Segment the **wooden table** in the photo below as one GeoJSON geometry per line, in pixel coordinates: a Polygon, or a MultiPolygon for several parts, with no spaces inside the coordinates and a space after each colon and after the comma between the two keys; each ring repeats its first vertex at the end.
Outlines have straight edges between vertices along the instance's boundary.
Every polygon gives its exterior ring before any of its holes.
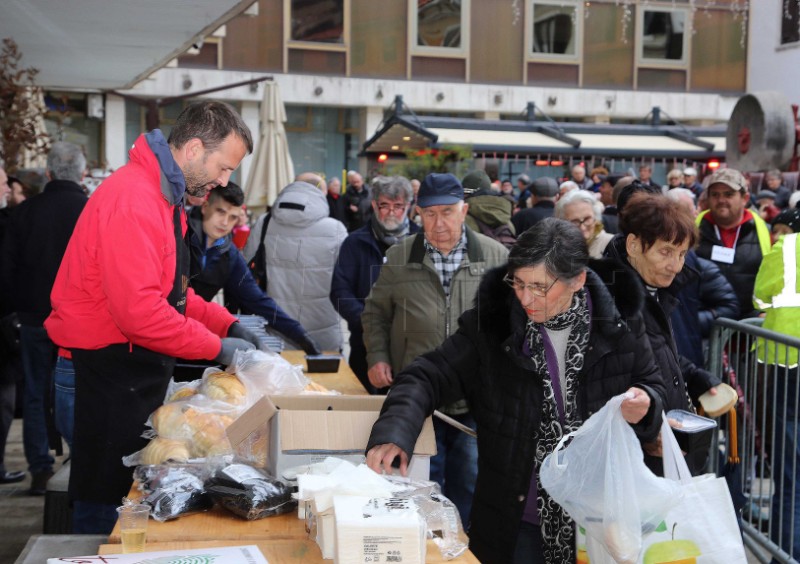
{"type": "MultiPolygon", "coordinates": [[[[257,545],[270,564],[285,564],[318,563],[326,562],[322,557],[320,550],[314,541],[307,539],[275,539],[246,542],[234,541],[181,541],[157,543],[150,543],[148,538],[145,550],[152,551],[182,550],[246,545],[251,544],[257,545]]],[[[456,564],[479,564],[478,560],[468,550],[458,558],[451,560],[444,560],[434,542],[428,539],[426,562],[436,564],[448,562],[456,564]]],[[[100,545],[98,554],[102,555],[119,554],[121,550],[121,545],[117,544],[100,545]]]]}
{"type": "MultiPolygon", "coordinates": [[[[310,373],[306,372],[306,375],[316,383],[321,385],[330,390],[334,390],[346,395],[363,395],[368,394],[345,360],[343,358],[340,362],[338,371],[334,373],[310,373]]],[[[307,372],[307,364],[305,358],[305,353],[301,350],[286,350],[280,354],[291,363],[301,365],[307,372]]]]}
{"type": "MultiPolygon", "coordinates": [[[[151,551],[217,547],[256,544],[271,564],[278,563],[323,562],[320,549],[308,536],[304,521],[298,519],[296,511],[253,521],[244,520],[219,507],[215,507],[209,511],[184,516],[164,523],[149,520],[147,534],[147,550],[151,551]]],[[[337,373],[305,373],[309,378],[326,388],[350,395],[363,395],[367,393],[347,363],[342,359],[337,373]]],[[[118,522],[108,539],[109,544],[101,546],[99,554],[112,554],[121,552],[121,540],[118,522]]],[[[304,351],[291,350],[280,353],[291,363],[306,366],[304,351]]],[[[427,561],[434,563],[445,562],[433,541],[428,541],[427,561]]],[[[472,554],[468,552],[459,558],[449,561],[458,564],[479,562],[472,554]]],[[[127,497],[134,499],[141,498],[141,492],[133,486],[127,497]]]]}

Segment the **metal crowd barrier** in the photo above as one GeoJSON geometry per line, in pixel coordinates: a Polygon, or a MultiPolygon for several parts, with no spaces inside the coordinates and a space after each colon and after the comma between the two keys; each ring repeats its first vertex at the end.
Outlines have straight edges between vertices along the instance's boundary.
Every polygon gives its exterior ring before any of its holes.
{"type": "Polygon", "coordinates": [[[800,426],[797,421],[800,404],[800,376],[796,362],[790,359],[791,353],[800,353],[800,339],[761,328],[761,319],[738,321],[719,319],[715,322],[709,345],[709,370],[721,377],[723,381],[735,387],[741,396],[736,411],[739,424],[734,428],[724,417],[719,421],[723,432],[718,436],[710,459],[717,474],[727,476],[734,500],[739,494],[743,507],[740,518],[745,545],[760,562],[797,563],[796,557],[800,551],[800,538],[795,538],[794,529],[800,530],[800,508],[797,478],[800,474],[800,426]],[[728,428],[737,434],[740,464],[738,468],[723,465],[728,428]],[[769,344],[786,346],[776,356],[775,364],[760,362],[756,347],[769,344]]]}

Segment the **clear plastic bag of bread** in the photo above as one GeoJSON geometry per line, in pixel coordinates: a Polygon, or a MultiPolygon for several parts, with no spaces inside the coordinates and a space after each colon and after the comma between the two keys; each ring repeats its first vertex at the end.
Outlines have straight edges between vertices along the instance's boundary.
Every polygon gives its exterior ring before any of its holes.
{"type": "Polygon", "coordinates": [[[212,400],[220,401],[235,406],[244,408],[253,402],[248,402],[248,389],[244,381],[231,369],[224,371],[217,368],[209,368],[204,371],[199,389],[200,393],[212,400]]]}
{"type": "Polygon", "coordinates": [[[191,459],[204,458],[232,454],[233,450],[227,437],[226,429],[238,416],[241,409],[226,403],[211,400],[199,393],[188,399],[170,402],[158,407],[151,415],[147,423],[152,429],[144,432],[143,437],[152,439],[144,449],[122,459],[126,465],[155,464],[185,462],[191,459]]]}
{"type": "MultiPolygon", "coordinates": [[[[654,530],[681,497],[680,487],[674,482],[655,476],[644,463],[642,447],[632,427],[624,419],[620,407],[629,394],[622,394],[612,398],[576,430],[562,437],[552,453],[545,457],[539,473],[539,482],[549,494],[603,549],[618,564],[636,564],[642,545],[642,535],[654,530]]],[[[589,552],[593,564],[603,561],[599,552],[589,552]]]]}
{"type": "Polygon", "coordinates": [[[142,465],[163,464],[185,464],[192,458],[188,441],[184,440],[169,439],[160,437],[153,437],[143,449],[122,458],[123,464],[128,467],[133,467],[142,465]]]}
{"type": "Polygon", "coordinates": [[[237,376],[246,388],[248,406],[253,404],[264,395],[291,395],[301,393],[311,381],[303,374],[302,366],[293,365],[278,354],[257,350],[244,351],[239,350],[234,353],[233,361],[226,371],[237,376]]]}
{"type": "Polygon", "coordinates": [[[168,403],[182,400],[186,400],[200,393],[200,387],[202,383],[202,379],[199,379],[187,382],[176,382],[172,378],[169,383],[164,403],[168,403]]]}

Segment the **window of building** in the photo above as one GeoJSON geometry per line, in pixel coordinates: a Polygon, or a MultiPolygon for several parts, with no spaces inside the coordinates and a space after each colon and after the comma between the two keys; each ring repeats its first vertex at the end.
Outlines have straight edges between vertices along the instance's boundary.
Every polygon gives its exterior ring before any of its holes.
{"type": "Polygon", "coordinates": [[[290,35],[291,41],[331,44],[345,44],[345,0],[328,0],[321,2],[314,0],[290,0],[290,35]]]}
{"type": "Polygon", "coordinates": [[[781,28],[781,45],[786,44],[800,42],[800,6],[796,0],[782,0],[783,7],[782,11],[781,28]]]}
{"type": "Polygon", "coordinates": [[[541,59],[576,59],[581,51],[580,44],[582,32],[580,24],[583,20],[582,15],[582,3],[574,3],[561,1],[555,2],[551,0],[532,0],[530,12],[530,23],[528,27],[530,35],[530,45],[529,54],[532,58],[541,59]]]}
{"type": "Polygon", "coordinates": [[[469,0],[409,0],[409,16],[411,37],[409,43],[414,54],[433,54],[437,56],[458,55],[465,55],[468,49],[469,9],[469,0]]]}
{"type": "Polygon", "coordinates": [[[358,165],[358,153],[362,139],[354,131],[360,128],[357,110],[327,107],[287,105],[287,140],[296,172],[311,171],[324,172],[328,177],[341,175],[343,170],[356,169],[358,165]]]}
{"type": "Polygon", "coordinates": [[[689,15],[688,11],[684,9],[678,9],[647,7],[638,11],[638,51],[639,65],[651,66],[686,67],[688,63],[688,36],[685,32],[689,15]]]}
{"type": "Polygon", "coordinates": [[[91,117],[87,102],[87,95],[83,93],[46,91],[44,99],[47,110],[44,121],[47,132],[51,135],[53,141],[65,141],[77,144],[83,149],[87,159],[87,168],[104,168],[105,164],[102,141],[102,120],[91,117]]]}

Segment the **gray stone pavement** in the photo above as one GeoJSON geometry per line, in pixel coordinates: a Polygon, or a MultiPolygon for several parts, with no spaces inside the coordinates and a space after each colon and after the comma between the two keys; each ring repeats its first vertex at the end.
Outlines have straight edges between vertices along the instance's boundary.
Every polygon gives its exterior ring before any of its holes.
{"type": "MultiPolygon", "coordinates": [[[[30,473],[24,481],[14,484],[0,485],[0,564],[12,564],[23,549],[31,535],[42,533],[44,505],[44,496],[31,496],[27,493],[30,486],[30,473]]],[[[22,419],[15,419],[9,434],[5,455],[5,463],[7,471],[27,470],[22,441],[22,419]]],[[[59,469],[65,457],[57,457],[54,469],[59,469]]]]}

